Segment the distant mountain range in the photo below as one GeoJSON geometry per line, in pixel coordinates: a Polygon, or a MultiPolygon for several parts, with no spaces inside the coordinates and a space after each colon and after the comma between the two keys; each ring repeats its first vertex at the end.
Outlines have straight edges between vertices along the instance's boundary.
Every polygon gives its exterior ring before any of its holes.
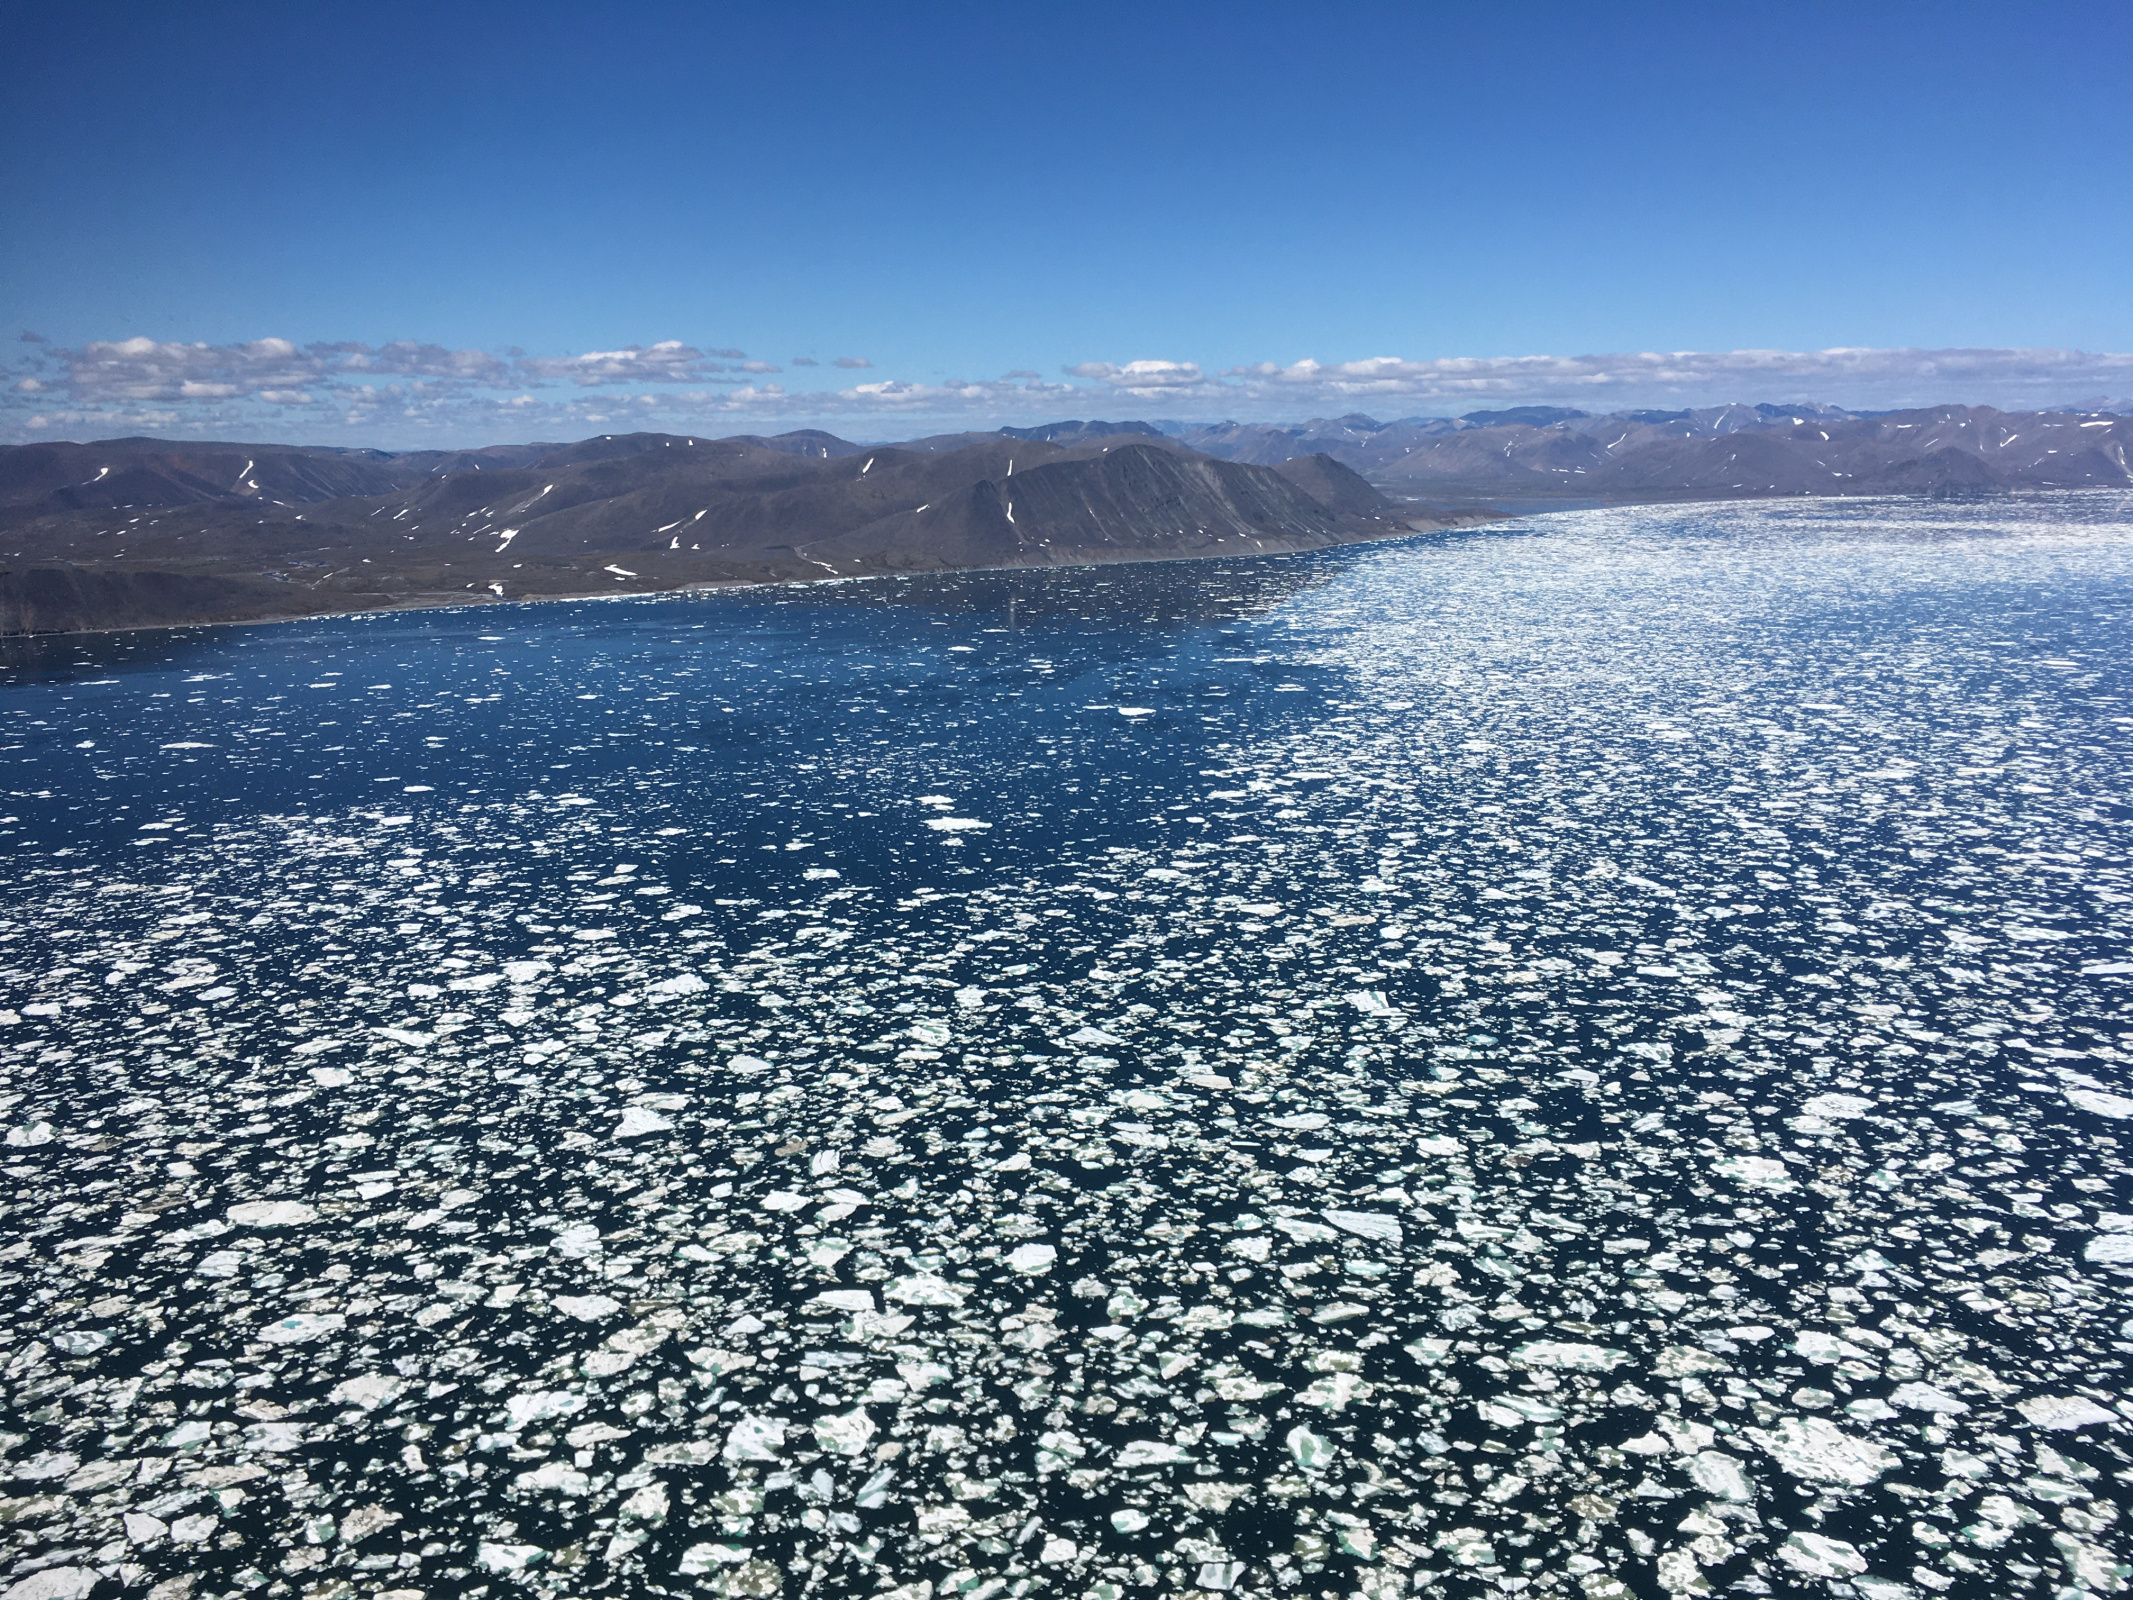
{"type": "Polygon", "coordinates": [[[714,440],[651,433],[457,452],[408,453],[133,439],[0,449],[0,633],[28,633],[301,615],[385,607],[924,571],[1097,563],[1314,549],[1444,524],[1393,504],[1345,465],[1309,452],[1272,466],[1217,459],[1142,427],[1069,426],[1060,442],[1018,434],[867,448],[818,432],[714,440]]]}
{"type": "Polygon", "coordinates": [[[815,430],[714,440],[653,433],[431,453],[131,439],[0,447],[0,634],[290,616],[384,607],[922,571],[1078,564],[1302,550],[1480,521],[1504,510],[1559,505],[1805,495],[1915,493],[1945,496],[2133,485],[2133,419],[2102,402],[2079,411],[2008,413],[1970,406],[1865,415],[1819,404],[1597,414],[1539,407],[1383,422],[1358,414],[1291,425],[1076,421],[867,446],[815,430]]]}
{"type": "Polygon", "coordinates": [[[1638,502],[1800,494],[1979,493],[2010,489],[2100,487],[2133,483],[2133,418],[2107,411],[2019,413],[1955,406],[1863,415],[1830,406],[1764,404],[1672,412],[1643,410],[1596,415],[1553,407],[1381,423],[1361,414],[1298,424],[1172,425],[1172,436],[1199,452],[1231,460],[1276,464],[1294,453],[1325,453],[1394,495],[1445,505],[1539,503],[1561,500],[1638,502]]]}

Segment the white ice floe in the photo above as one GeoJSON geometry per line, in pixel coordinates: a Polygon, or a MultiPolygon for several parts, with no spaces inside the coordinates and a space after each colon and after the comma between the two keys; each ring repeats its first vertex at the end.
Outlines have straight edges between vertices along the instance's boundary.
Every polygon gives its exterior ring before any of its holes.
{"type": "Polygon", "coordinates": [[[2070,1431],[2119,1423],[2125,1419],[2109,1409],[2085,1397],[2073,1396],[2036,1396],[2018,1402],[2015,1408],[2032,1426],[2049,1431],[2070,1431]]]}
{"type": "Polygon", "coordinates": [[[1868,1563],[1853,1544],[1803,1530],[1791,1533],[1776,1553],[1785,1564],[1805,1576],[1833,1579],[1849,1577],[1865,1571],[1868,1563]]]}
{"type": "Polygon", "coordinates": [[[265,1325],[258,1330],[258,1337],[271,1344],[296,1344],[309,1342],[338,1333],[346,1326],[346,1317],[338,1313],[314,1314],[300,1313],[287,1316],[265,1325]]]}
{"type": "Polygon", "coordinates": [[[302,1226],[317,1220],[318,1211],[306,1203],[294,1201],[257,1201],[230,1206],[226,1214],[231,1223],[240,1226],[266,1229],[302,1226]]]}
{"type": "Polygon", "coordinates": [[[1058,1252],[1054,1246],[1039,1241],[1021,1245],[1008,1254],[1006,1261],[1010,1269],[1020,1274],[1029,1275],[1041,1274],[1049,1271],[1056,1260],[1058,1252]]]}
{"type": "Polygon", "coordinates": [[[1875,1481],[1897,1464],[1897,1456],[1877,1442],[1847,1434],[1822,1417],[1783,1417],[1772,1429],[1748,1428],[1744,1434],[1770,1454],[1787,1473],[1804,1480],[1862,1487],[1875,1481]]]}
{"type": "Polygon", "coordinates": [[[579,1296],[554,1296],[549,1303],[564,1315],[579,1321],[592,1322],[607,1319],[623,1309],[621,1302],[609,1296],[597,1293],[579,1296]]]}

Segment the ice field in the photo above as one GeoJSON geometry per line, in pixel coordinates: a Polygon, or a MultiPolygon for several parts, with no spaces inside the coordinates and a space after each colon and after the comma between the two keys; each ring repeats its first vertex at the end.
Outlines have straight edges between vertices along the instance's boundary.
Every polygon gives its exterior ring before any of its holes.
{"type": "Polygon", "coordinates": [[[6,1214],[0,1234],[0,1597],[888,1596],[890,1600],[1192,1596],[2108,1595],[2125,1587],[2133,1474],[2129,785],[2133,495],[2097,493],[1964,504],[1877,501],[1598,511],[1304,558],[953,577],[35,642],[0,658],[0,1111],[6,1214]]]}

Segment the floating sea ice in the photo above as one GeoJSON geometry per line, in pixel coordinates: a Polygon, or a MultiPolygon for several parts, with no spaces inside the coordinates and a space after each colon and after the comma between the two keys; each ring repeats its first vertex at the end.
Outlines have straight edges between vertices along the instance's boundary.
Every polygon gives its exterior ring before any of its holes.
{"type": "Polygon", "coordinates": [[[535,1391],[516,1394],[506,1399],[505,1408],[509,1430],[517,1433],[534,1423],[570,1415],[584,1408],[587,1402],[585,1395],[572,1391],[535,1391]]]}
{"type": "Polygon", "coordinates": [[[331,1403],[356,1406],[366,1411],[373,1411],[398,1397],[407,1387],[406,1380],[389,1375],[372,1373],[343,1380],[329,1392],[328,1398],[331,1403]]]}
{"type": "Polygon", "coordinates": [[[264,1228],[300,1226],[316,1220],[318,1214],[314,1208],[301,1202],[289,1201],[270,1202],[261,1201],[243,1203],[230,1207],[226,1214],[231,1223],[241,1226],[264,1228]]]}
{"type": "Polygon", "coordinates": [[[12,1584],[0,1600],[85,1600],[101,1581],[101,1575],[95,1568],[72,1566],[55,1566],[31,1573],[12,1584]]]}
{"type": "Polygon", "coordinates": [[[1331,1441],[1312,1432],[1307,1426],[1299,1425],[1290,1430],[1285,1441],[1291,1457],[1300,1469],[1308,1472],[1318,1470],[1330,1463],[1336,1449],[1331,1441]]]}
{"type": "Polygon", "coordinates": [[[1404,1238],[1400,1219],[1394,1215],[1329,1209],[1320,1213],[1326,1220],[1344,1231],[1364,1238],[1396,1245],[1402,1244],[1404,1238]]]}
{"type": "Polygon", "coordinates": [[[819,1292],[806,1303],[810,1306],[856,1314],[874,1312],[876,1307],[872,1291],[865,1289],[838,1289],[819,1292]]]}
{"type": "Polygon", "coordinates": [[[1744,1186],[1782,1192],[1796,1187],[1783,1162],[1772,1158],[1749,1156],[1729,1156],[1713,1162],[1713,1170],[1721,1176],[1731,1178],[1744,1186]]]}
{"type": "Polygon", "coordinates": [[[1067,1469],[1086,1455],[1086,1446],[1075,1434],[1061,1430],[1052,1430],[1040,1434],[1034,1458],[1035,1470],[1040,1474],[1067,1469]]]}
{"type": "Polygon", "coordinates": [[[961,1305],[969,1291],[950,1284],[934,1274],[918,1273],[893,1280],[883,1291],[886,1298],[906,1305],[926,1307],[955,1307],[961,1305]]]}
{"type": "Polygon", "coordinates": [[[2079,1397],[2038,1396],[2018,1402],[2016,1409],[2033,1426],[2050,1431],[2068,1431],[2120,1422],[2125,1419],[2093,1401],[2079,1397]]]}
{"type": "Polygon", "coordinates": [[[477,1564],[485,1570],[498,1574],[522,1572],[542,1561],[548,1552],[536,1546],[504,1543],[480,1542],[477,1548],[477,1564]]]}
{"type": "Polygon", "coordinates": [[[520,1492],[555,1493],[567,1498],[581,1497],[591,1489],[591,1481],[585,1473],[562,1461],[550,1461],[535,1469],[518,1475],[513,1486],[520,1492]]]}
{"type": "Polygon", "coordinates": [[[1890,1393],[1889,1400],[1896,1407],[1943,1415],[1958,1415],[1970,1410],[1967,1403],[1941,1389],[1927,1383],[1914,1381],[1901,1384],[1890,1393]]]}
{"type": "Polygon", "coordinates": [[[612,1136],[617,1139],[630,1139],[656,1133],[672,1131],[674,1124],[667,1118],[644,1106],[632,1106],[625,1111],[612,1136]]]}
{"type": "Polygon", "coordinates": [[[787,1425],[784,1420],[772,1417],[745,1417],[735,1423],[728,1436],[723,1452],[727,1460],[736,1462],[751,1461],[773,1462],[777,1460],[785,1438],[787,1425]]]}
{"type": "Polygon", "coordinates": [[[1435,1546],[1457,1565],[1475,1567],[1493,1565],[1495,1558],[1493,1547],[1487,1534],[1480,1529],[1462,1527],[1448,1530],[1435,1537],[1435,1546]]]}
{"type": "MultiPolygon", "coordinates": [[[[1512,1350],[1512,1360],[1525,1366],[1578,1371],[1608,1371],[1628,1359],[1626,1352],[1587,1343],[1536,1341],[1512,1350]]],[[[1431,1340],[1423,1342],[1433,1347],[1446,1341],[1431,1340]]]]}
{"type": "Polygon", "coordinates": [[[1800,1530],[1791,1534],[1777,1552],[1780,1559],[1795,1570],[1809,1576],[1827,1578],[1846,1578],[1864,1572],[1868,1563],[1853,1544],[1800,1530]]]}
{"type": "Polygon", "coordinates": [[[557,1232],[550,1247],[559,1257],[570,1259],[583,1259],[602,1254],[603,1247],[597,1227],[589,1222],[574,1225],[557,1232]]]}
{"type": "Polygon", "coordinates": [[[1129,1442],[1120,1449],[1113,1464],[1120,1469],[1133,1469],[1146,1467],[1187,1463],[1193,1459],[1189,1452],[1177,1445],[1154,1441],[1137,1440],[1129,1442]]]}
{"type": "Polygon", "coordinates": [[[676,997],[705,992],[710,986],[704,979],[692,973],[683,973],[647,985],[646,993],[651,996],[676,997]]]}
{"type": "Polygon", "coordinates": [[[771,1191],[763,1196],[759,1203],[762,1209],[775,1213],[786,1213],[801,1210],[811,1203],[811,1197],[805,1194],[788,1191],[771,1191]]]}
{"type": "Polygon", "coordinates": [[[345,1325],[346,1317],[337,1313],[325,1314],[295,1314],[266,1325],[259,1330],[258,1338],[272,1344],[292,1344],[308,1342],[340,1331],[345,1325]]]}
{"type": "Polygon", "coordinates": [[[1802,1104],[1801,1109],[1806,1115],[1831,1120],[1846,1120],[1861,1117],[1873,1109],[1874,1102],[1860,1096],[1836,1093],[1827,1093],[1812,1097],[1802,1104]]]}
{"type": "Polygon", "coordinates": [[[2084,1260],[2100,1264],[2133,1264],[2133,1232],[2115,1232],[2094,1237],[2085,1248],[2084,1260]]]}
{"type": "Polygon", "coordinates": [[[1732,1503],[1747,1504],[1754,1500],[1754,1490],[1743,1463],[1736,1458],[1718,1451],[1704,1451],[1691,1457],[1687,1464],[1687,1470],[1692,1481],[1705,1492],[1732,1503]]]}
{"type": "Polygon", "coordinates": [[[1391,1003],[1384,991],[1358,989],[1343,996],[1347,1003],[1366,1016],[1390,1017],[1399,1014],[1398,1008],[1391,1003]]]}
{"type": "Polygon", "coordinates": [[[2078,1108],[2103,1116],[2118,1119],[2133,1118],[2133,1098],[2092,1090],[2075,1088],[2064,1090],[2066,1099],[2078,1108]]]}
{"type": "Polygon", "coordinates": [[[1048,1272],[1058,1257],[1056,1247],[1046,1243],[1032,1242],[1017,1247],[1005,1260],[1010,1269],[1020,1274],[1033,1275],[1048,1272]]]}
{"type": "Polygon", "coordinates": [[[846,1414],[825,1416],[817,1419],[813,1426],[815,1437],[823,1449],[833,1454],[855,1456],[863,1452],[876,1432],[876,1425],[868,1412],[862,1406],[846,1414]]]}
{"type": "Polygon", "coordinates": [[[565,1315],[581,1321],[598,1321],[613,1315],[622,1309],[622,1302],[600,1293],[582,1296],[554,1296],[550,1304],[565,1315]]]}
{"type": "Polygon", "coordinates": [[[1873,1482],[1897,1464],[1897,1457],[1877,1443],[1847,1435],[1822,1417],[1791,1417],[1782,1418],[1773,1430],[1746,1429],[1744,1434],[1774,1457],[1785,1471],[1800,1479],[1861,1487],[1873,1482]]]}
{"type": "Polygon", "coordinates": [[[1268,1122],[1271,1126],[1292,1132],[1313,1132],[1324,1128],[1330,1124],[1331,1118],[1321,1113],[1302,1113],[1269,1118],[1268,1122]]]}
{"type": "Polygon", "coordinates": [[[1126,1040],[1093,1025],[1084,1025],[1067,1036],[1067,1042],[1078,1045],[1099,1046],[1120,1046],[1126,1044],[1126,1040]]]}

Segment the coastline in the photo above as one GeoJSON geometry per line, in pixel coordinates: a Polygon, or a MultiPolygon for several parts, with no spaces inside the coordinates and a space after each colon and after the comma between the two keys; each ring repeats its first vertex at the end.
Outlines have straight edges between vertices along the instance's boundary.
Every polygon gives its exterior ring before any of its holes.
{"type": "MultiPolygon", "coordinates": [[[[0,568],[0,644],[187,628],[260,626],[397,612],[683,595],[763,588],[815,587],[900,577],[1057,570],[1178,562],[1274,558],[1437,533],[1466,531],[1509,521],[1520,513],[1479,508],[1403,516],[1400,531],[1309,545],[1214,553],[1146,553],[1127,556],[999,565],[918,567],[817,577],[809,575],[715,578],[678,584],[552,590],[505,596],[483,591],[416,590],[381,597],[375,604],[347,603],[355,598],[344,591],[317,609],[263,610],[242,614],[119,621],[79,627],[21,629],[3,626],[10,604],[5,587],[16,573],[0,568]]],[[[253,574],[181,573],[153,569],[140,574],[264,588],[253,574]]],[[[116,569],[48,563],[26,570],[108,573],[116,569]]]]}

